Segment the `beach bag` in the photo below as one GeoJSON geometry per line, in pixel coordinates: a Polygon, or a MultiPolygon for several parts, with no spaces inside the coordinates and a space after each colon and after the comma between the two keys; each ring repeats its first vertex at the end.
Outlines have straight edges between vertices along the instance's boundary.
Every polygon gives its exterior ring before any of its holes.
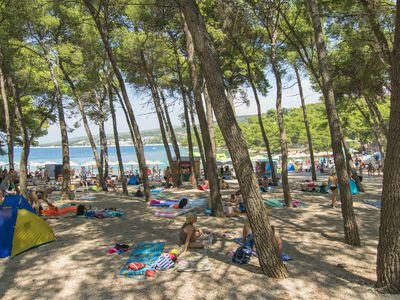
{"type": "Polygon", "coordinates": [[[170,253],[165,253],[161,255],[160,256],[157,260],[151,267],[152,269],[159,270],[166,270],[173,267],[174,266],[174,262],[171,258],[169,254],[170,253]]]}
{"type": "Polygon", "coordinates": [[[240,213],[241,212],[243,213],[246,212],[246,208],[243,202],[241,202],[239,206],[240,213]]]}
{"type": "Polygon", "coordinates": [[[134,196],[137,197],[144,197],[144,193],[139,189],[138,189],[134,196]]]}
{"type": "Polygon", "coordinates": [[[232,262],[240,264],[247,264],[250,260],[252,253],[252,249],[246,246],[242,246],[238,248],[237,248],[232,258],[232,262]]]}

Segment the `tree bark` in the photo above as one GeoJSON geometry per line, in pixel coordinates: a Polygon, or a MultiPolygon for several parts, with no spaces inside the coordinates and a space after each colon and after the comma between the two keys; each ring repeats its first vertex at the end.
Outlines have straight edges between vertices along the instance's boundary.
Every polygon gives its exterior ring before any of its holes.
{"type": "Polygon", "coordinates": [[[141,174],[145,197],[146,201],[150,201],[150,191],[148,181],[147,169],[144,150],[143,143],[140,132],[129,98],[121,71],[119,70],[117,62],[115,58],[107,35],[99,16],[90,0],[84,0],[84,4],[85,4],[94,20],[99,33],[109,60],[111,64],[115,75],[118,81],[122,95],[123,100],[126,108],[133,131],[135,137],[132,141],[137,145],[136,147],[137,157],[141,174]]]}
{"type": "MultiPolygon", "coordinates": [[[[170,167],[174,164],[165,129],[162,114],[161,103],[156,84],[155,84],[153,76],[153,72],[151,68],[147,62],[145,57],[143,51],[140,51],[141,58],[143,70],[145,73],[148,85],[151,91],[154,104],[158,120],[162,139],[167,157],[170,167]]],[[[173,182],[175,186],[179,186],[179,181],[177,177],[173,182]]],[[[177,174],[175,171],[175,178],[177,174]]]]}
{"type": "MultiPolygon", "coordinates": [[[[195,51],[192,36],[187,23],[184,21],[184,29],[188,54],[188,58],[189,74],[191,79],[194,96],[194,100],[201,130],[205,154],[206,165],[205,170],[210,187],[210,206],[211,206],[213,215],[218,216],[224,216],[222,202],[222,198],[220,192],[216,160],[214,153],[212,150],[212,142],[209,130],[206,113],[205,112],[202,101],[201,96],[200,86],[196,70],[195,61],[195,51]]],[[[182,11],[182,17],[185,21],[186,16],[184,16],[182,11]]]]}
{"type": "Polygon", "coordinates": [[[315,181],[317,180],[316,170],[315,166],[315,162],[313,146],[312,138],[309,123],[307,116],[305,101],[303,91],[301,79],[298,68],[296,63],[293,63],[293,68],[295,72],[299,91],[302,109],[304,122],[306,131],[307,138],[309,151],[310,155],[311,165],[312,180],[315,181]]]}
{"type": "Polygon", "coordinates": [[[368,108],[369,108],[371,114],[377,121],[380,126],[380,128],[385,137],[387,137],[388,133],[388,129],[384,120],[377,105],[376,106],[375,100],[372,99],[367,96],[364,97],[364,98],[368,108]]]}
{"type": "Polygon", "coordinates": [[[349,176],[353,176],[352,177],[355,182],[357,187],[360,192],[365,192],[365,190],[361,182],[356,169],[350,150],[346,141],[345,140],[343,133],[342,134],[342,139],[343,149],[346,159],[346,163],[347,169],[349,176]]]}
{"type": "Polygon", "coordinates": [[[270,55],[271,59],[271,63],[276,82],[276,88],[277,92],[276,97],[276,106],[277,118],[280,136],[280,142],[282,158],[281,162],[282,166],[281,178],[282,180],[282,186],[285,202],[287,207],[292,207],[292,201],[288,177],[288,151],[287,138],[286,131],[284,125],[284,119],[282,107],[282,87],[281,72],[278,64],[277,51],[277,32],[276,30],[272,33],[271,44],[271,50],[270,55]]]}
{"type": "Polygon", "coordinates": [[[393,46],[393,50],[391,58],[392,64],[390,70],[391,85],[392,89],[391,96],[390,116],[386,156],[384,168],[382,202],[380,221],[377,262],[377,287],[381,288],[391,293],[400,293],[400,150],[400,123],[398,119],[400,115],[400,2],[397,0],[395,23],[395,30],[393,46]]]}
{"type": "Polygon", "coordinates": [[[205,83],[204,92],[204,101],[205,103],[207,120],[208,130],[211,139],[212,145],[212,151],[215,158],[217,153],[216,148],[216,142],[214,129],[213,124],[213,110],[207,88],[207,86],[205,83]]]}
{"type": "Polygon", "coordinates": [[[243,51],[239,45],[236,45],[238,49],[245,61],[248,75],[248,80],[252,89],[256,103],[257,109],[257,113],[258,121],[263,140],[267,151],[268,159],[270,167],[271,173],[272,182],[274,186],[277,186],[277,178],[275,168],[272,157],[272,152],[271,152],[269,140],[264,127],[262,117],[261,106],[256,86],[254,82],[253,75],[251,69],[250,61],[243,51]]]}
{"type": "Polygon", "coordinates": [[[109,81],[107,85],[108,94],[110,110],[111,114],[113,127],[114,141],[118,161],[119,175],[122,185],[123,194],[128,195],[127,181],[125,175],[122,156],[120,148],[119,137],[118,133],[117,120],[115,112],[113,96],[112,88],[110,83],[111,79],[108,79],[109,81]]]}
{"type": "Polygon", "coordinates": [[[187,93],[185,89],[183,80],[182,71],[177,45],[172,33],[169,34],[173,45],[173,49],[175,57],[176,63],[176,72],[178,76],[178,81],[183,103],[185,120],[186,130],[188,143],[189,157],[191,168],[192,185],[196,188],[197,186],[197,178],[195,172],[195,165],[193,155],[193,146],[191,130],[189,115],[188,106],[188,98],[187,93]]]}
{"type": "Polygon", "coordinates": [[[204,172],[205,176],[207,174],[206,169],[206,162],[204,152],[203,143],[202,143],[200,135],[198,131],[195,119],[194,111],[193,107],[194,105],[193,100],[189,94],[190,105],[189,103],[189,108],[192,126],[196,139],[197,144],[199,151],[204,172]]]}
{"type": "MultiPolygon", "coordinates": [[[[270,277],[279,278],[287,277],[288,273],[286,267],[279,258],[277,254],[272,229],[269,223],[269,218],[264,204],[263,203],[248,151],[247,145],[234,115],[234,113],[225,94],[222,74],[217,57],[211,38],[206,29],[205,24],[195,0],[179,0],[180,9],[184,16],[188,29],[185,35],[188,37],[189,30],[193,38],[197,52],[199,56],[205,79],[208,85],[211,101],[215,114],[231,156],[234,166],[237,171],[237,175],[239,183],[247,209],[247,213],[255,240],[259,260],[263,272],[270,277]]],[[[197,91],[197,99],[199,94],[197,91]]]]}
{"type": "Polygon", "coordinates": [[[160,111],[165,113],[161,115],[165,117],[164,118],[166,131],[170,138],[175,155],[176,161],[178,168],[172,168],[173,173],[176,178],[178,186],[180,186],[182,181],[181,180],[180,164],[181,160],[181,156],[178,142],[175,133],[175,131],[172,124],[168,110],[166,99],[161,89],[159,89],[159,94],[160,94],[163,106],[164,109],[160,109],[162,110],[160,111]]]}
{"type": "Polygon", "coordinates": [[[319,12],[318,4],[316,0],[307,0],[311,14],[312,24],[314,31],[314,36],[317,50],[319,70],[321,75],[323,92],[329,125],[330,129],[332,149],[334,156],[334,160],[340,187],[340,193],[342,214],[344,223],[345,243],[355,246],[360,246],[360,240],[358,228],[354,212],[352,197],[349,185],[349,179],[347,174],[345,161],[342,149],[342,132],[339,118],[337,112],[331,76],[327,59],[327,52],[324,40],[319,12]]]}
{"type": "Polygon", "coordinates": [[[28,160],[30,149],[30,142],[29,135],[24,116],[23,115],[23,110],[21,100],[18,91],[11,80],[9,80],[10,84],[9,85],[12,91],[13,96],[15,103],[16,111],[16,117],[19,124],[21,137],[22,141],[22,149],[20,159],[19,177],[20,183],[19,181],[20,190],[21,194],[28,200],[27,178],[28,170],[28,160]]]}
{"type": "Polygon", "coordinates": [[[78,109],[80,113],[85,130],[87,136],[90,144],[93,155],[95,159],[97,169],[99,176],[99,181],[101,186],[104,191],[107,191],[107,186],[104,179],[103,175],[102,166],[100,160],[99,154],[97,150],[97,147],[92,134],[87,117],[81,97],[78,92],[74,83],[67,72],[61,59],[59,59],[59,67],[63,74],[65,79],[70,87],[74,96],[75,101],[78,106],[78,109]]]}
{"type": "Polygon", "coordinates": [[[99,123],[99,132],[100,144],[101,158],[103,169],[103,177],[106,181],[108,176],[109,178],[109,163],[108,154],[107,139],[104,126],[104,119],[100,119],[102,120],[99,123]]]}
{"type": "Polygon", "coordinates": [[[49,56],[49,51],[43,43],[41,46],[44,53],[44,58],[49,68],[50,76],[54,86],[54,97],[57,104],[58,116],[61,134],[62,150],[63,174],[63,178],[61,194],[61,199],[69,199],[70,195],[70,186],[71,182],[70,177],[70,160],[69,143],[67,125],[65,120],[65,116],[61,91],[58,80],[54,71],[54,65],[49,56]]]}
{"type": "Polygon", "coordinates": [[[3,104],[4,112],[7,137],[7,151],[9,163],[9,170],[14,169],[14,130],[12,124],[12,119],[14,117],[10,115],[9,99],[8,98],[6,93],[5,82],[5,76],[3,72],[3,67],[2,65],[3,61],[3,57],[1,53],[0,54],[0,83],[1,95],[3,100],[3,104]]]}

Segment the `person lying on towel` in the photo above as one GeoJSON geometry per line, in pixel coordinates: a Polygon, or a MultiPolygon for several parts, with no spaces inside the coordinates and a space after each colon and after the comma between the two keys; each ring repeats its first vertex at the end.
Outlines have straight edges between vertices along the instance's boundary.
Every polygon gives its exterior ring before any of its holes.
{"type": "Polygon", "coordinates": [[[197,216],[193,214],[188,214],[186,217],[186,221],[182,226],[180,230],[179,237],[181,246],[182,245],[184,245],[184,248],[182,254],[186,253],[188,249],[200,249],[204,248],[204,244],[198,241],[196,241],[200,236],[204,235],[203,231],[201,229],[197,229],[194,225],[197,221],[197,216]]]}

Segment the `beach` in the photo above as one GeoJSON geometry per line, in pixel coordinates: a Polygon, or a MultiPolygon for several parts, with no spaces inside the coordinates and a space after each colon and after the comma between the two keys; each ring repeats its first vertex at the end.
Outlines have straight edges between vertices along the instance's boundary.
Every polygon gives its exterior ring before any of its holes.
{"type": "MultiPolygon", "coordinates": [[[[122,218],[94,219],[70,217],[47,219],[57,237],[56,241],[30,250],[14,257],[3,260],[0,265],[0,298],[5,299],[101,299],[107,298],[132,299],[301,299],[396,299],[389,296],[378,294],[373,287],[376,280],[375,265],[380,210],[365,204],[361,199],[380,199],[382,176],[365,177],[366,192],[354,197],[354,207],[360,229],[362,247],[352,247],[343,243],[343,225],[340,208],[334,209],[329,208],[330,201],[329,194],[308,193],[299,191],[297,186],[304,177],[292,173],[291,180],[293,197],[308,206],[303,208],[272,208],[268,209],[271,222],[277,228],[284,242],[284,252],[292,256],[293,260],[285,263],[289,271],[289,278],[278,280],[268,278],[262,274],[256,258],[252,257],[249,265],[233,264],[226,252],[238,247],[231,239],[240,236],[243,225],[247,220],[245,215],[233,218],[223,218],[207,217],[201,210],[198,215],[198,227],[212,231],[216,242],[209,246],[208,254],[211,265],[211,271],[198,273],[178,272],[174,269],[166,271],[158,271],[153,279],[132,279],[119,276],[119,272],[130,253],[114,256],[106,254],[107,249],[117,243],[135,244],[144,241],[164,241],[166,250],[178,247],[178,232],[186,217],[182,216],[172,219],[155,217],[154,212],[158,209],[148,207],[144,200],[116,193],[91,193],[93,200],[79,200],[82,194],[77,193],[77,199],[58,203],[76,203],[89,204],[99,208],[115,207],[127,213],[122,218]]],[[[168,191],[165,196],[172,198],[187,196],[191,198],[209,197],[207,193],[187,187],[181,189],[168,191]]],[[[262,195],[265,200],[283,196],[280,188],[262,195]]],[[[230,181],[230,190],[222,190],[224,200],[238,187],[236,181],[230,181]]],[[[319,180],[327,180],[321,176],[319,180]]]]}

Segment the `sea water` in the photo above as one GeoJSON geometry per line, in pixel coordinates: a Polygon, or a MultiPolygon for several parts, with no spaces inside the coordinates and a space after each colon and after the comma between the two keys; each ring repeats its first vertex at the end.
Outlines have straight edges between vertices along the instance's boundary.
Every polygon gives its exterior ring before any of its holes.
{"type": "MultiPolygon", "coordinates": [[[[61,163],[62,161],[62,147],[31,147],[28,161],[36,163],[50,162],[61,163]]],[[[70,160],[78,165],[81,165],[94,159],[93,153],[91,147],[79,146],[70,146],[70,160]]],[[[168,164],[165,149],[163,145],[145,145],[144,148],[146,160],[157,161],[163,162],[164,164],[158,166],[161,168],[165,168],[168,164]]],[[[137,161],[136,153],[133,146],[120,146],[123,162],[133,161],[137,161]]],[[[116,149],[115,146],[108,146],[108,151],[109,161],[113,162],[117,161],[116,149]]],[[[15,165],[18,169],[22,147],[15,147],[14,154],[15,165]]],[[[188,148],[180,147],[181,156],[188,156],[188,148]]],[[[0,156],[0,162],[8,163],[8,155],[0,156]]],[[[134,166],[125,166],[129,169],[135,170],[139,167],[136,165],[134,166]]],[[[172,147],[170,153],[174,153],[172,147]]],[[[98,148],[99,154],[101,150],[98,148]]],[[[4,150],[8,150],[5,147],[4,150]]],[[[117,166],[113,167],[117,169],[117,166]]],[[[78,168],[77,166],[72,168],[78,168]]]]}

